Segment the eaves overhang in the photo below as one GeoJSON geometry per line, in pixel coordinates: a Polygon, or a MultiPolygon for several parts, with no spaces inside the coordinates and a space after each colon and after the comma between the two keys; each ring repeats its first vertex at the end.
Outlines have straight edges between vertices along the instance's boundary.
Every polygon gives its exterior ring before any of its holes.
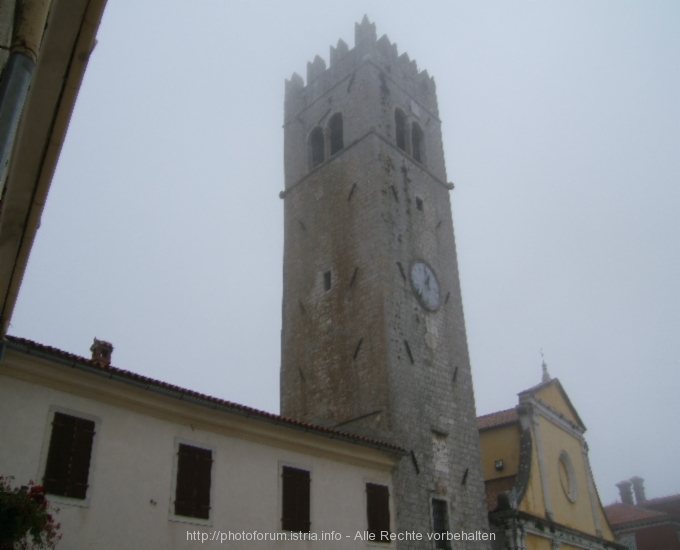
{"type": "Polygon", "coordinates": [[[0,200],[0,338],[6,334],[48,193],[89,57],[94,45],[106,0],[51,0],[49,13],[28,94],[26,98],[12,148],[5,185],[0,200]]]}

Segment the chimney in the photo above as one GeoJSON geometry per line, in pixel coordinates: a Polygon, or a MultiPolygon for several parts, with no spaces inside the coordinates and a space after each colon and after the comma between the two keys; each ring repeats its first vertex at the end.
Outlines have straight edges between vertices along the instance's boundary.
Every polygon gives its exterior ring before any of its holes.
{"type": "Polygon", "coordinates": [[[111,357],[113,349],[113,345],[111,343],[101,340],[100,340],[95,337],[92,346],[89,348],[92,353],[92,361],[96,362],[103,366],[109,366],[111,362],[111,357]]]}
{"type": "Polygon", "coordinates": [[[623,504],[634,505],[632,492],[631,489],[631,482],[626,480],[618,483],[616,485],[619,489],[621,500],[623,504]]]}
{"type": "Polygon", "coordinates": [[[634,490],[636,504],[639,506],[643,505],[646,501],[644,486],[644,479],[636,476],[630,479],[633,486],[633,492],[634,490]]]}

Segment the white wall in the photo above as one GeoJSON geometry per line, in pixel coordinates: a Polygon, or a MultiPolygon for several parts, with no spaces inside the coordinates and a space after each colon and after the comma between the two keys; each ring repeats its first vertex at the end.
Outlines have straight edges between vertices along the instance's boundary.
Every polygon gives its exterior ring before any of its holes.
{"type": "MultiPolygon", "coordinates": [[[[103,393],[95,399],[70,393],[66,382],[54,382],[49,386],[0,373],[0,474],[15,476],[15,484],[41,480],[49,441],[51,409],[99,420],[93,449],[87,502],[85,506],[59,502],[58,520],[62,525],[63,539],[58,548],[187,548],[200,543],[187,541],[187,532],[241,531],[280,532],[280,468],[283,463],[311,470],[311,519],[313,532],[338,531],[344,536],[342,542],[253,542],[229,543],[229,548],[326,548],[363,548],[367,543],[354,541],[356,531],[366,529],[365,483],[369,481],[391,486],[391,473],[385,466],[373,467],[332,459],[312,449],[317,439],[322,445],[356,448],[359,455],[368,453],[383,454],[362,446],[330,441],[327,437],[300,434],[289,428],[266,425],[266,429],[291,437],[292,444],[263,443],[190,426],[190,415],[185,423],[165,419],[106,402],[112,400],[103,393]],[[173,467],[176,439],[213,449],[211,526],[171,520],[173,467]],[[300,437],[307,439],[308,451],[300,443],[300,437]]],[[[180,411],[188,405],[171,398],[163,398],[180,411]]],[[[244,425],[244,433],[251,429],[254,421],[236,419],[244,425]]],[[[69,376],[97,378],[71,369],[69,376]]],[[[114,382],[103,379],[94,383],[104,388],[114,382]]],[[[202,547],[228,547],[217,543],[206,543],[202,547]]],[[[131,403],[137,399],[134,388],[130,391],[131,403]]],[[[227,413],[210,412],[214,415],[234,416],[227,413]]]]}

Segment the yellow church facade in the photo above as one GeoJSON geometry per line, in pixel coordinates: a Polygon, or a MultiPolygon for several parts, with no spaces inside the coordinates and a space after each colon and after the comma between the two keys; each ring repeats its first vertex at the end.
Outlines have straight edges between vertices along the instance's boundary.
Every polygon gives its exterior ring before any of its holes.
{"type": "Polygon", "coordinates": [[[491,530],[496,533],[496,547],[508,549],[545,550],[621,549],[607,520],[595,486],[588,458],[588,447],[584,437],[586,428],[558,379],[550,378],[544,365],[543,382],[520,393],[518,407],[478,417],[483,471],[491,530]]]}

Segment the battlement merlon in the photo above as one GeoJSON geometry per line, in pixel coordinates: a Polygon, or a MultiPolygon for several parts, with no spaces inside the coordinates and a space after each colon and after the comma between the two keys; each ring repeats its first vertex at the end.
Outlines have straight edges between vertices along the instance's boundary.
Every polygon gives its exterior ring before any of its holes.
{"type": "Polygon", "coordinates": [[[306,85],[301,76],[295,73],[286,81],[284,119],[288,120],[310,105],[333,86],[356,71],[358,67],[366,63],[372,63],[423,107],[431,113],[438,117],[435,80],[424,70],[419,72],[416,62],[410,59],[407,53],[399,55],[396,43],[391,43],[386,34],[377,40],[376,27],[365,15],[363,20],[355,25],[355,46],[351,50],[341,38],[336,47],[330,45],[329,68],[324,59],[317,55],[307,66],[307,78],[306,85]]]}

